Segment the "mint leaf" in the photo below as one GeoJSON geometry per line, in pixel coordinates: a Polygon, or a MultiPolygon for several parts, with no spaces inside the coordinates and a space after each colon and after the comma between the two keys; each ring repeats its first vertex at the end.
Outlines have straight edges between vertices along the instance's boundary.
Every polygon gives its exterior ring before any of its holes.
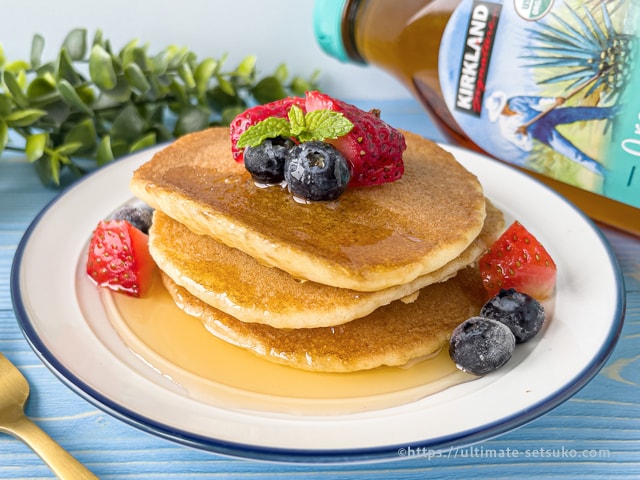
{"type": "Polygon", "coordinates": [[[289,122],[286,118],[270,117],[253,125],[241,134],[237,142],[237,148],[243,148],[249,146],[254,147],[261,144],[265,140],[269,138],[275,138],[280,136],[291,137],[291,130],[289,122]]]}
{"type": "Polygon", "coordinates": [[[345,117],[342,113],[329,110],[317,110],[309,112],[305,116],[305,131],[298,134],[299,141],[306,141],[330,139],[336,139],[349,133],[353,127],[353,123],[345,117]]]}
{"type": "Polygon", "coordinates": [[[288,116],[290,124],[291,134],[296,137],[306,130],[306,123],[305,114],[301,108],[296,105],[292,105],[289,111],[288,116]]]}
{"type": "Polygon", "coordinates": [[[300,107],[293,105],[288,113],[288,118],[270,117],[253,125],[240,135],[237,144],[238,149],[249,146],[254,147],[260,145],[264,140],[281,136],[286,137],[295,137],[301,142],[330,139],[336,139],[349,133],[353,127],[353,123],[345,117],[342,113],[329,110],[316,110],[305,114],[300,107]]]}

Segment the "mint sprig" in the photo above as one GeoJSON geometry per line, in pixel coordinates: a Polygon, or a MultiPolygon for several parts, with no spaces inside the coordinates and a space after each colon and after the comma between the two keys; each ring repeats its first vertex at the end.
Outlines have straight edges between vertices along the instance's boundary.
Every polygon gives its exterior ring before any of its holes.
{"type": "Polygon", "coordinates": [[[354,124],[340,112],[329,110],[317,110],[306,113],[297,105],[293,105],[289,111],[288,118],[270,117],[253,125],[241,134],[237,142],[237,148],[253,147],[258,146],[268,138],[285,137],[295,138],[301,142],[305,142],[317,140],[336,139],[349,133],[353,128],[354,124]]]}

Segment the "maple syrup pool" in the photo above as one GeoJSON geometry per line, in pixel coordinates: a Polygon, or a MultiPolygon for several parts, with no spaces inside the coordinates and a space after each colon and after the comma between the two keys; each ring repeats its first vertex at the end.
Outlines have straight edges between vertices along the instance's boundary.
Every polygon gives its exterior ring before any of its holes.
{"type": "Polygon", "coordinates": [[[185,313],[176,306],[160,280],[156,278],[150,292],[143,298],[135,298],[100,288],[100,296],[109,322],[128,350],[140,361],[145,373],[158,383],[168,385],[181,394],[202,402],[223,408],[264,411],[279,413],[317,415],[346,414],[387,408],[411,402],[475,378],[458,370],[450,359],[446,347],[434,356],[405,367],[381,367],[370,370],[348,373],[333,373],[311,372],[269,362],[248,351],[220,340],[207,331],[200,320],[185,313]]]}

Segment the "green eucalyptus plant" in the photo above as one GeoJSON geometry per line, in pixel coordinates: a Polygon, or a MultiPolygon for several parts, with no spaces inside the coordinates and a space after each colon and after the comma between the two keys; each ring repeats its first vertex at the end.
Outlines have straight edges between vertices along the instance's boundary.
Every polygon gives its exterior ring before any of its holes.
{"type": "Polygon", "coordinates": [[[246,56],[233,70],[224,70],[225,57],[199,59],[189,49],[172,45],[154,55],[150,55],[147,46],[133,40],[116,53],[101,31],[97,31],[90,45],[85,29],[74,29],[66,36],[56,59],[45,63],[42,59],[45,41],[41,35],[34,35],[29,61],[7,61],[0,44],[0,154],[6,150],[23,151],[27,159],[34,164],[43,184],[59,186],[61,172],[67,169],[77,176],[129,153],[214,125],[228,125],[237,114],[253,104],[265,103],[291,95],[302,95],[306,90],[317,89],[315,71],[308,80],[297,76],[290,79],[285,64],[280,65],[273,74],[258,77],[255,56],[246,56]]]}

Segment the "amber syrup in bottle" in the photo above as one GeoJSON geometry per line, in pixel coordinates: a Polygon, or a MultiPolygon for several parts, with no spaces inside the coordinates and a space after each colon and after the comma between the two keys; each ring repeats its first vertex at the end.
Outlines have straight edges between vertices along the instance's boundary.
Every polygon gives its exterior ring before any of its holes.
{"type": "Polygon", "coordinates": [[[403,83],[420,102],[448,142],[484,153],[515,166],[552,187],[597,221],[640,235],[640,95],[632,86],[640,84],[640,4],[620,0],[599,1],[557,0],[406,0],[399,2],[384,0],[316,0],[313,23],[317,40],[326,52],[342,61],[371,65],[387,71],[403,83]]]}

